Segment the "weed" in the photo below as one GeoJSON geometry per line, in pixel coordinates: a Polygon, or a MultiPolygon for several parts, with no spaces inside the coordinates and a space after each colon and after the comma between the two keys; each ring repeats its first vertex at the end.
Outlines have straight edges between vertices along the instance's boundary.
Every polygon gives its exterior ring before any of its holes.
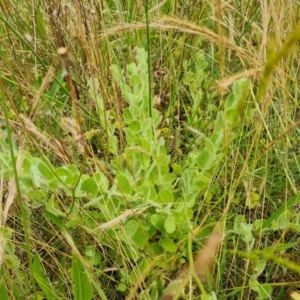
{"type": "Polygon", "coordinates": [[[76,0],[73,7],[68,1],[47,0],[19,5],[16,0],[1,3],[0,22],[1,41],[0,94],[1,99],[0,128],[0,289],[1,299],[45,298],[53,299],[278,299],[297,296],[296,288],[299,284],[299,261],[297,253],[299,229],[298,195],[299,155],[297,150],[299,115],[297,75],[298,71],[299,5],[292,1],[263,2],[189,1],[100,1],[91,3],[76,0]]]}

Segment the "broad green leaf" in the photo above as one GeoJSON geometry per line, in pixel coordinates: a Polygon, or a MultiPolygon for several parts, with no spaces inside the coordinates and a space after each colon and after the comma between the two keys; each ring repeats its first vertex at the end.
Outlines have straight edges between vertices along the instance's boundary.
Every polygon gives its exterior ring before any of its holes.
{"type": "Polygon", "coordinates": [[[270,284],[264,284],[260,283],[255,279],[250,279],[249,281],[249,285],[252,290],[257,292],[259,295],[259,299],[263,300],[264,299],[270,299],[270,297],[272,292],[272,288],[270,284]]]}
{"type": "Polygon", "coordinates": [[[125,225],[125,231],[127,236],[132,237],[133,237],[134,234],[138,231],[139,225],[137,221],[135,220],[129,220],[125,225]]]}
{"type": "Polygon", "coordinates": [[[154,159],[158,168],[164,167],[168,165],[170,163],[170,159],[169,155],[165,154],[160,154],[162,155],[159,155],[154,159]]]}
{"type": "Polygon", "coordinates": [[[238,215],[235,217],[234,224],[234,230],[237,231],[240,229],[240,224],[245,223],[246,223],[246,220],[244,216],[242,215],[238,215]]]}
{"type": "Polygon", "coordinates": [[[158,193],[157,200],[159,203],[173,203],[174,201],[174,199],[172,191],[168,189],[163,189],[165,190],[162,190],[158,193]]]}
{"type": "Polygon", "coordinates": [[[55,172],[57,177],[66,185],[71,188],[75,186],[80,176],[80,172],[77,167],[76,165],[72,164],[68,165],[65,165],[61,167],[56,168],[55,172]]]}
{"type": "Polygon", "coordinates": [[[174,239],[166,238],[162,238],[160,241],[161,248],[162,246],[166,251],[171,253],[175,253],[177,249],[177,246],[173,240],[174,239]]]}
{"type": "Polygon", "coordinates": [[[56,226],[62,230],[65,230],[65,224],[63,220],[65,219],[56,216],[50,212],[45,209],[44,213],[47,219],[54,223],[56,226]]]}
{"type": "Polygon", "coordinates": [[[39,169],[39,165],[41,162],[39,158],[33,157],[31,162],[31,166],[30,171],[31,176],[34,186],[34,187],[41,188],[41,186],[45,183],[45,179],[43,175],[41,173],[39,169]]]}
{"type": "Polygon", "coordinates": [[[59,208],[57,203],[54,198],[50,198],[47,203],[46,206],[46,210],[52,214],[57,217],[65,217],[66,215],[66,213],[61,211],[60,208],[59,208]]]}
{"type": "Polygon", "coordinates": [[[267,263],[267,259],[263,258],[257,258],[259,259],[255,260],[255,264],[254,271],[252,276],[256,277],[256,278],[265,270],[267,263]]]}
{"type": "Polygon", "coordinates": [[[129,124],[133,122],[134,121],[134,117],[131,112],[129,108],[128,107],[124,109],[123,114],[123,118],[127,125],[128,124],[129,124]]]}
{"type": "MultiPolygon", "coordinates": [[[[26,191],[26,194],[28,198],[29,198],[31,202],[30,203],[32,206],[32,208],[37,208],[41,206],[46,204],[48,200],[48,192],[45,190],[41,189],[37,189],[31,188],[30,190],[26,191]]],[[[23,186],[23,181],[22,184],[23,186]]],[[[24,189],[25,191],[25,188],[24,189]]]]}
{"type": "Polygon", "coordinates": [[[172,234],[175,230],[176,228],[174,216],[171,214],[169,214],[165,220],[164,225],[164,227],[167,233],[172,234]]]}
{"type": "Polygon", "coordinates": [[[146,202],[150,201],[151,202],[155,202],[157,197],[157,194],[155,188],[152,186],[147,184],[143,184],[139,189],[139,193],[142,200],[146,202]]]}
{"type": "Polygon", "coordinates": [[[158,230],[161,232],[165,231],[164,230],[165,214],[153,214],[152,216],[151,214],[150,220],[151,224],[158,230]]]}
{"type": "Polygon", "coordinates": [[[150,162],[150,158],[149,154],[141,152],[138,155],[139,162],[141,167],[143,170],[147,170],[149,168],[150,162]]]}
{"type": "Polygon", "coordinates": [[[291,223],[289,212],[287,209],[284,213],[279,216],[278,217],[277,219],[273,221],[270,227],[270,229],[275,230],[287,230],[285,229],[289,228],[289,224],[291,223]]]}
{"type": "Polygon", "coordinates": [[[98,172],[94,173],[93,177],[97,184],[99,189],[104,192],[107,192],[109,187],[109,182],[107,178],[101,171],[96,171],[98,172]]]}
{"type": "Polygon", "coordinates": [[[72,278],[73,292],[74,300],[88,300],[93,298],[93,288],[88,276],[86,272],[85,273],[85,268],[84,266],[78,257],[75,253],[73,253],[72,258],[72,272],[71,270],[72,278]]]}
{"type": "Polygon", "coordinates": [[[258,205],[260,198],[259,194],[254,192],[250,192],[246,199],[246,203],[245,203],[248,208],[251,209],[255,208],[258,205]]]}
{"type": "Polygon", "coordinates": [[[218,152],[223,144],[224,136],[224,116],[223,111],[219,111],[217,115],[217,118],[215,122],[215,126],[213,134],[211,139],[213,143],[216,150],[218,152]]]}
{"type": "Polygon", "coordinates": [[[123,292],[125,292],[127,289],[127,285],[124,283],[119,283],[117,287],[117,290],[123,292]]]}
{"type": "Polygon", "coordinates": [[[88,194],[94,197],[96,197],[98,193],[98,185],[94,179],[87,176],[87,177],[82,180],[80,185],[80,189],[84,191],[88,194]]]}
{"type": "Polygon", "coordinates": [[[55,177],[52,170],[51,169],[45,162],[41,161],[39,161],[38,165],[38,169],[40,173],[46,180],[50,181],[54,179],[55,177]]]}
{"type": "MultiPolygon", "coordinates": [[[[243,105],[250,91],[250,83],[249,79],[245,78],[241,78],[233,84],[233,93],[236,99],[236,106],[239,106],[243,105]]],[[[238,108],[240,107],[236,107],[238,108]]]]}
{"type": "Polygon", "coordinates": [[[128,179],[125,175],[120,174],[115,177],[116,183],[117,181],[117,186],[120,191],[121,192],[130,195],[132,194],[132,190],[131,185],[128,179]]]}
{"type": "Polygon", "coordinates": [[[191,184],[193,188],[194,193],[198,194],[201,191],[207,188],[211,181],[209,172],[208,174],[204,172],[200,172],[196,170],[194,170],[190,172],[190,176],[191,184]]]}
{"type": "Polygon", "coordinates": [[[199,154],[198,158],[197,159],[197,165],[199,169],[205,170],[210,169],[214,166],[214,162],[216,162],[216,154],[213,148],[209,147],[205,147],[199,154]]]}
{"type": "Polygon", "coordinates": [[[243,215],[237,215],[234,221],[234,229],[240,234],[243,241],[250,245],[254,242],[254,237],[252,233],[253,228],[253,224],[251,224],[247,223],[243,215]]]}
{"type": "Polygon", "coordinates": [[[139,227],[137,231],[132,237],[132,239],[136,246],[140,248],[144,247],[147,244],[148,240],[148,235],[146,231],[143,228],[139,227]]]}
{"type": "Polygon", "coordinates": [[[31,155],[29,153],[25,152],[23,152],[24,157],[22,163],[22,173],[24,173],[24,175],[28,174],[30,173],[31,161],[32,163],[31,155]]]}
{"type": "Polygon", "coordinates": [[[46,275],[42,267],[39,255],[35,255],[34,254],[32,267],[34,279],[41,289],[46,297],[46,299],[63,299],[56,292],[51,283],[49,279],[46,275]]]}
{"type": "Polygon", "coordinates": [[[204,294],[201,294],[201,298],[199,299],[204,300],[218,300],[218,298],[216,294],[214,293],[216,292],[211,292],[211,294],[206,294],[208,293],[204,294]]]}
{"type": "Polygon", "coordinates": [[[164,298],[167,299],[174,299],[174,296],[177,295],[181,295],[183,290],[184,290],[185,285],[182,279],[176,279],[172,281],[171,281],[163,292],[164,298]]]}
{"type": "Polygon", "coordinates": [[[172,184],[176,178],[176,175],[172,173],[168,173],[168,171],[169,167],[167,165],[166,169],[166,173],[165,171],[162,175],[161,173],[161,181],[157,183],[159,187],[172,188],[172,184]]]}
{"type": "Polygon", "coordinates": [[[164,253],[162,252],[164,251],[162,247],[155,241],[156,242],[150,243],[148,244],[149,252],[154,256],[152,257],[157,256],[158,256],[164,253]]]}
{"type": "Polygon", "coordinates": [[[299,202],[300,198],[300,195],[296,195],[288,200],[288,201],[284,203],[273,213],[271,215],[268,219],[264,220],[263,225],[263,229],[269,229],[273,221],[276,221],[279,217],[280,216],[286,212],[286,210],[290,210],[295,204],[299,202]]]}
{"type": "Polygon", "coordinates": [[[136,120],[132,122],[129,126],[129,130],[133,133],[135,134],[139,134],[142,128],[141,127],[141,122],[140,122],[136,120]]]}
{"type": "Polygon", "coordinates": [[[10,300],[8,293],[7,288],[4,282],[2,281],[0,285],[0,299],[3,300],[1,299],[6,300],[10,300]]]}

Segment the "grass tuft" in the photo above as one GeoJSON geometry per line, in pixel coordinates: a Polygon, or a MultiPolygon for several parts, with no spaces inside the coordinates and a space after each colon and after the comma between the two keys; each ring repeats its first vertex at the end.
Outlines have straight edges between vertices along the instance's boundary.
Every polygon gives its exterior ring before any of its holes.
{"type": "Polygon", "coordinates": [[[299,218],[299,91],[298,84],[300,25],[297,1],[146,1],[76,1],[34,0],[21,5],[16,1],[3,0],[0,5],[0,42],[1,46],[0,87],[1,106],[0,123],[0,298],[7,299],[241,299],[270,299],[297,298],[300,270],[297,248],[300,229],[299,218]]]}

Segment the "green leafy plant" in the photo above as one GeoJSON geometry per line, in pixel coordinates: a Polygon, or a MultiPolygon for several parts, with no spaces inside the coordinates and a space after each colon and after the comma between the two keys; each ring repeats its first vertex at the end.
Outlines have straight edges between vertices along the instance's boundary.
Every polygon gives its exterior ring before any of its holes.
{"type": "MultiPolygon", "coordinates": [[[[139,220],[124,218],[124,232],[116,238],[128,243],[138,251],[143,250],[145,254],[139,260],[139,264],[152,253],[159,255],[164,253],[175,254],[178,249],[178,242],[187,237],[193,228],[193,207],[212,180],[215,169],[221,161],[225,139],[228,146],[235,136],[234,131],[249,89],[249,82],[244,79],[235,84],[232,95],[227,100],[224,112],[219,112],[215,124],[215,128],[211,137],[206,137],[202,149],[193,149],[181,168],[181,173],[176,175],[171,169],[171,160],[163,137],[159,136],[156,130],[159,126],[161,119],[159,112],[152,106],[152,117],[149,116],[148,83],[144,79],[147,75],[147,53],[142,49],[136,49],[136,63],[129,64],[124,74],[116,65],[112,67],[115,79],[128,106],[123,111],[124,128],[126,139],[126,145],[122,154],[115,157],[111,162],[114,178],[112,187],[104,174],[100,170],[90,175],[81,173],[74,164],[55,167],[44,158],[32,157],[29,153],[16,151],[16,155],[22,157],[22,164],[18,173],[22,192],[26,195],[32,209],[43,207],[52,219],[57,218],[56,223],[63,231],[67,230],[58,219],[69,219],[66,225],[70,230],[83,225],[91,233],[99,222],[109,223],[130,208],[147,208],[139,220]],[[71,199],[69,210],[54,196],[62,193],[71,199]],[[96,214],[88,212],[91,207],[99,210],[96,214]],[[83,205],[83,198],[89,201],[83,205]]],[[[79,281],[87,281],[86,277],[82,272],[82,267],[77,257],[73,257],[72,274],[76,299],[83,299],[79,281]]],[[[54,291],[43,273],[37,256],[34,265],[36,270],[35,277],[45,295],[54,291]]],[[[3,162],[1,169],[3,175],[8,180],[12,173],[10,160],[7,156],[7,151],[2,151],[0,158],[3,162]]],[[[118,149],[113,127],[109,127],[109,135],[112,136],[109,149],[118,149]]],[[[92,95],[99,100],[99,116],[104,111],[101,95],[92,95]]],[[[83,297],[92,297],[91,289],[83,291],[89,293],[83,297]]],[[[116,222],[117,228],[122,225],[116,222]]]]}

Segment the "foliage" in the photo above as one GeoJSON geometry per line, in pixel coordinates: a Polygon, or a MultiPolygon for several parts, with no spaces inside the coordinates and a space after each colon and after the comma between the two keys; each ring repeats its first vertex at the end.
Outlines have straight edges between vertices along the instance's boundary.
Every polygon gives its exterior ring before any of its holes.
{"type": "MultiPolygon", "coordinates": [[[[229,7],[223,11],[235,22],[240,35],[227,39],[223,33],[227,19],[217,21],[218,26],[208,21],[213,13],[218,20],[218,4],[206,7],[203,3],[193,10],[180,1],[146,1],[145,7],[134,2],[107,1],[104,9],[95,3],[88,9],[77,0],[72,8],[66,1],[61,23],[49,4],[42,3],[36,8],[34,37],[23,31],[30,19],[17,19],[4,9],[0,17],[3,47],[8,51],[10,42],[21,53],[28,53],[21,60],[14,54],[4,62],[8,71],[1,67],[1,97],[0,166],[2,206],[0,212],[0,298],[71,299],[162,299],[171,294],[173,298],[196,299],[279,299],[289,291],[281,283],[289,272],[294,272],[286,280],[297,281],[300,273],[296,250],[299,230],[299,213],[294,209],[299,203],[296,182],[299,171],[296,136],[293,131],[298,123],[288,123],[297,118],[297,91],[293,85],[293,75],[272,74],[281,66],[280,61],[298,40],[297,30],[293,31],[278,53],[269,53],[260,82],[248,79],[258,70],[257,62],[248,53],[255,50],[250,42],[264,37],[260,31],[252,35],[250,28],[259,22],[259,14],[252,5],[234,4],[241,15],[232,17],[229,7]],[[56,52],[48,39],[51,30],[57,47],[67,40],[74,56],[68,74],[50,67],[53,59],[48,50],[56,52]],[[213,232],[222,232],[222,243],[212,250],[207,244],[213,232]],[[291,105],[275,84],[282,81],[295,101],[291,105]],[[203,251],[219,252],[213,261],[203,261],[203,251]],[[109,27],[99,29],[96,16],[102,21],[110,20],[109,27]],[[23,74],[14,75],[14,67],[23,70],[23,74]],[[207,26],[198,26],[200,15],[207,26]]],[[[30,3],[19,8],[13,0],[9,5],[28,18],[33,14],[30,3]]]]}

